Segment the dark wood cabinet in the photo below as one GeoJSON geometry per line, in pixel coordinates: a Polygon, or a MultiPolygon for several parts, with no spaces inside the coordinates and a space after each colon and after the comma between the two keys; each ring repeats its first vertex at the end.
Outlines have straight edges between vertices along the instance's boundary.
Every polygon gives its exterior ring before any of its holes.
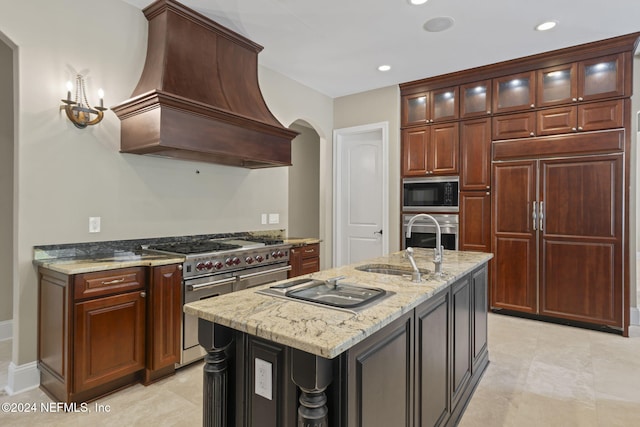
{"type": "Polygon", "coordinates": [[[405,129],[402,134],[402,176],[450,175],[458,173],[459,141],[459,126],[457,122],[432,125],[416,128],[405,129]]]}
{"type": "Polygon", "coordinates": [[[172,374],[175,370],[175,364],[180,362],[182,305],[182,264],[177,264],[152,267],[149,282],[147,299],[148,303],[147,318],[147,340],[146,344],[147,356],[145,375],[145,383],[149,383],[162,377],[172,374]]]}
{"type": "Polygon", "coordinates": [[[137,382],[149,383],[175,372],[175,363],[179,362],[181,345],[182,283],[181,264],[173,264],[151,267],[132,267],[70,275],[39,267],[38,344],[38,361],[42,389],[54,399],[63,402],[81,402],[91,400],[137,382]]]}
{"type": "Polygon", "coordinates": [[[460,121],[460,191],[485,191],[491,188],[491,118],[484,118],[482,119],[460,121]]]}
{"type": "Polygon", "coordinates": [[[78,393],[97,387],[139,371],[145,367],[145,311],[146,302],[143,290],[82,301],[74,304],[73,344],[74,350],[73,375],[73,393],[78,393]]]}
{"type": "Polygon", "coordinates": [[[413,426],[414,351],[413,312],[410,312],[393,322],[371,337],[351,348],[347,354],[347,375],[346,379],[347,389],[348,420],[346,425],[353,426],[383,427],[394,426],[413,426]]]}
{"type": "Polygon", "coordinates": [[[510,139],[531,137],[535,136],[536,126],[536,113],[533,111],[527,112],[496,116],[493,117],[493,140],[510,139]]]}
{"type": "Polygon", "coordinates": [[[459,117],[459,92],[457,87],[450,87],[427,92],[423,92],[407,95],[402,97],[402,126],[422,125],[437,122],[454,120],[459,117]]]}
{"type": "Polygon", "coordinates": [[[448,421],[451,410],[451,403],[449,389],[450,360],[451,356],[449,341],[451,334],[449,318],[450,318],[450,294],[446,292],[440,294],[417,308],[415,317],[416,327],[416,392],[415,396],[416,408],[415,416],[416,424],[423,427],[432,427],[444,425],[448,421]]]}
{"type": "Polygon", "coordinates": [[[461,99],[460,112],[460,117],[463,119],[472,118],[480,116],[487,116],[491,114],[492,103],[491,91],[492,89],[490,80],[485,80],[483,81],[470,83],[460,86],[460,95],[461,99]]]}
{"type": "Polygon", "coordinates": [[[487,354],[488,338],[488,331],[487,327],[488,319],[488,291],[487,287],[488,283],[488,269],[484,268],[473,272],[470,278],[471,282],[472,304],[473,327],[472,336],[472,371],[473,375],[484,366],[487,354]]]}
{"type": "Polygon", "coordinates": [[[41,387],[55,400],[63,402],[80,402],[89,400],[140,380],[145,363],[146,270],[143,266],[79,274],[70,276],[43,268],[39,268],[38,362],[41,378],[41,387]]]}
{"type": "Polygon", "coordinates": [[[492,217],[493,221],[493,243],[492,248],[494,255],[492,276],[491,303],[492,308],[501,308],[531,313],[535,313],[537,306],[537,259],[535,225],[537,221],[533,214],[538,210],[536,189],[537,161],[495,163],[493,174],[493,190],[494,196],[492,217]]]}
{"type": "Polygon", "coordinates": [[[624,100],[612,100],[583,104],[576,106],[572,106],[558,107],[539,111],[537,114],[536,135],[541,136],[577,132],[581,132],[619,128],[624,126],[624,100]]]}
{"type": "MultiPolygon", "coordinates": [[[[541,315],[537,273],[543,274],[546,261],[537,258],[541,232],[532,235],[534,202],[539,210],[541,185],[538,173],[540,161],[581,156],[623,154],[620,179],[602,177],[604,183],[614,190],[623,203],[600,220],[625,224],[629,222],[631,175],[632,106],[633,58],[640,32],[627,35],[444,75],[400,84],[401,98],[416,93],[430,93],[444,87],[458,87],[460,97],[459,134],[460,158],[460,249],[494,251],[489,285],[491,306],[497,309],[541,315]],[[485,158],[491,158],[495,165],[485,174],[485,158]],[[501,184],[500,192],[489,196],[480,192],[488,190],[494,194],[496,182],[501,184]],[[487,232],[492,232],[491,244],[483,244],[487,232]],[[492,198],[491,212],[486,215],[486,201],[492,198]],[[490,120],[490,125],[475,120],[483,118],[490,120]],[[491,144],[483,138],[488,130],[491,144]],[[489,174],[491,183],[482,187],[489,174]],[[483,222],[490,216],[490,227],[483,222]],[[532,181],[526,176],[531,173],[534,169],[532,181]],[[524,165],[532,159],[534,166],[524,165]]],[[[402,124],[402,176],[420,176],[429,171],[428,160],[424,154],[432,137],[426,126],[411,128],[402,124]]],[[[622,273],[622,278],[612,274],[606,281],[599,273],[594,275],[611,294],[601,300],[604,305],[613,301],[616,312],[620,306],[625,312],[629,307],[628,298],[618,297],[630,293],[629,261],[629,237],[621,234],[611,253],[621,252],[621,261],[616,256],[614,264],[622,273]]],[[[543,316],[610,325],[606,314],[570,315],[548,309],[543,316]]],[[[572,298],[589,307],[591,296],[576,291],[572,298]]],[[[573,182],[567,192],[574,187],[588,199],[590,190],[580,187],[585,183],[573,182]]],[[[556,244],[552,253],[561,259],[560,248],[574,248],[573,244],[556,244]]],[[[567,261],[561,271],[567,275],[580,266],[567,261]]],[[[629,317],[622,316],[622,334],[628,334],[629,317]]],[[[577,248],[568,252],[576,257],[582,254],[577,248]]]]}
{"type": "Polygon", "coordinates": [[[491,307],[532,313],[603,325],[622,327],[622,226],[620,213],[622,208],[621,188],[623,179],[621,154],[497,163],[494,167],[494,249],[495,253],[491,307]]]}
{"type": "Polygon", "coordinates": [[[532,109],[536,107],[536,88],[535,71],[515,74],[501,77],[493,79],[493,114],[515,111],[532,109]]]}
{"type": "Polygon", "coordinates": [[[320,253],[319,244],[315,243],[302,246],[292,247],[290,251],[290,264],[292,268],[288,274],[289,278],[312,273],[316,272],[320,270],[320,253]]]}
{"type": "Polygon", "coordinates": [[[487,252],[491,252],[491,193],[488,191],[462,191],[460,194],[460,233],[459,250],[463,250],[487,252]]]}
{"type": "Polygon", "coordinates": [[[518,113],[498,116],[493,117],[493,140],[512,139],[563,134],[620,128],[624,126],[625,100],[612,100],[582,104],[574,106],[565,106],[546,109],[535,112],[518,113]]]}
{"type": "Polygon", "coordinates": [[[471,378],[472,350],[471,346],[472,336],[471,332],[472,324],[472,297],[469,277],[465,277],[464,279],[451,286],[452,319],[452,346],[451,350],[452,354],[451,399],[451,407],[455,408],[459,403],[463,393],[466,389],[471,378]]]}
{"type": "Polygon", "coordinates": [[[627,75],[629,71],[625,59],[625,54],[616,54],[582,61],[578,65],[578,101],[589,101],[631,95],[631,76],[627,75]]]}

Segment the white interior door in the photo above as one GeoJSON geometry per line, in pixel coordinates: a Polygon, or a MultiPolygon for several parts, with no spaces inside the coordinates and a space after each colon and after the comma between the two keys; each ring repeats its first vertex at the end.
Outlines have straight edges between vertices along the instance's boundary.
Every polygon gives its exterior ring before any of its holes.
{"type": "Polygon", "coordinates": [[[388,163],[388,122],[334,130],[334,266],[336,267],[383,255],[388,252],[388,163]]]}

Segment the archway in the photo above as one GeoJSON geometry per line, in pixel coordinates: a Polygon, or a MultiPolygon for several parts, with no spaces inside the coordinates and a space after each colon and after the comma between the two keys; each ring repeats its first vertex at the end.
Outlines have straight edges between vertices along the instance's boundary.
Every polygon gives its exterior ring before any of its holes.
{"type": "Polygon", "coordinates": [[[289,128],[300,133],[292,142],[292,165],[289,169],[289,182],[288,233],[289,237],[309,237],[320,238],[320,136],[311,125],[302,120],[297,120],[289,128]]]}

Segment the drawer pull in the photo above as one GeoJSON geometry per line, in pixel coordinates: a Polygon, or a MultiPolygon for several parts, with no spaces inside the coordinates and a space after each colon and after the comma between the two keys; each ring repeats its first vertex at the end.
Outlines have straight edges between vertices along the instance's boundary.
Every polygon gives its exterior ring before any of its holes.
{"type": "Polygon", "coordinates": [[[123,282],[125,281],[125,278],[123,276],[122,278],[109,281],[104,281],[103,280],[102,285],[110,285],[123,282]]]}
{"type": "Polygon", "coordinates": [[[316,251],[313,249],[307,249],[303,252],[308,253],[313,253],[316,251]]]}

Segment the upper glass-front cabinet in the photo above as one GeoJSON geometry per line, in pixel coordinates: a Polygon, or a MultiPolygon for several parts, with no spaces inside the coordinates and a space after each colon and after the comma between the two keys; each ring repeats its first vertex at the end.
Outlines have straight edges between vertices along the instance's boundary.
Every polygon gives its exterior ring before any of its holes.
{"type": "Polygon", "coordinates": [[[535,72],[529,72],[497,78],[493,80],[493,113],[514,111],[528,109],[536,107],[535,100],[535,72]]]}
{"type": "Polygon", "coordinates": [[[460,116],[463,118],[491,115],[491,84],[490,80],[486,80],[464,85],[460,87],[461,104],[460,107],[460,116]]]}
{"type": "Polygon", "coordinates": [[[579,70],[578,89],[578,101],[606,98],[624,95],[624,57],[621,53],[620,55],[614,55],[581,62],[578,66],[579,70]]]}
{"type": "Polygon", "coordinates": [[[576,102],[578,97],[577,92],[577,64],[568,64],[560,66],[543,69],[538,71],[538,76],[537,87],[538,91],[537,98],[539,107],[576,102]]]}
{"type": "Polygon", "coordinates": [[[624,71],[622,55],[613,55],[592,60],[543,69],[538,71],[537,80],[537,105],[541,107],[614,97],[624,95],[624,71]]]}
{"type": "Polygon", "coordinates": [[[411,125],[426,124],[440,121],[453,120],[459,118],[458,105],[458,87],[454,87],[403,96],[402,117],[402,125],[411,125]]]}

